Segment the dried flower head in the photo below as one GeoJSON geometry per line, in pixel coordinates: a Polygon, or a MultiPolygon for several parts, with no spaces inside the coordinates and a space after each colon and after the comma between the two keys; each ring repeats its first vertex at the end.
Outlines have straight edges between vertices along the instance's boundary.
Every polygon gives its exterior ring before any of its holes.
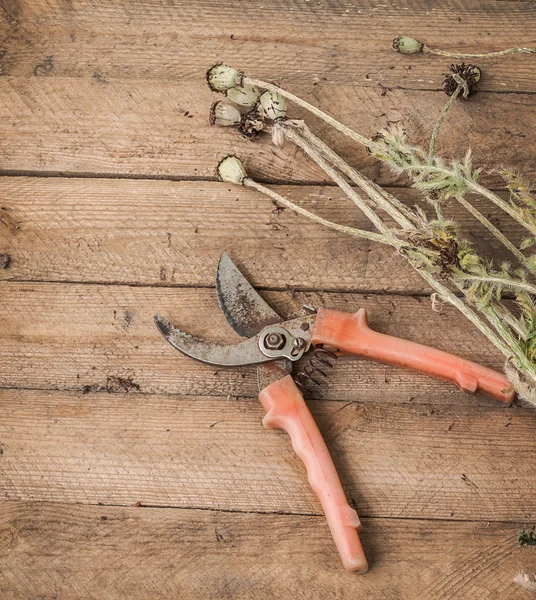
{"type": "Polygon", "coordinates": [[[229,89],[242,84],[243,74],[235,69],[220,63],[219,63],[212,66],[206,73],[206,79],[208,84],[212,91],[220,92],[224,92],[229,89]]]}
{"type": "Polygon", "coordinates": [[[242,185],[244,180],[247,176],[247,173],[240,159],[233,155],[229,155],[220,161],[217,167],[217,173],[222,181],[240,185],[242,185]]]}
{"type": "Polygon", "coordinates": [[[224,127],[236,126],[240,124],[242,116],[237,107],[227,102],[217,101],[211,105],[209,120],[211,125],[223,126],[224,127]]]}
{"type": "Polygon", "coordinates": [[[286,117],[286,114],[289,100],[277,92],[268,90],[260,96],[260,102],[264,116],[271,120],[275,120],[286,117]]]}
{"type": "Polygon", "coordinates": [[[458,65],[454,64],[450,65],[450,73],[446,74],[443,83],[443,89],[448,96],[452,96],[461,85],[462,92],[458,97],[461,99],[466,99],[477,92],[476,85],[481,77],[481,69],[475,65],[462,63],[458,65]]]}
{"type": "Polygon", "coordinates": [[[423,44],[412,38],[408,36],[397,36],[393,41],[393,48],[398,52],[406,54],[410,54],[415,53],[422,52],[423,44]]]}
{"type": "Polygon", "coordinates": [[[236,86],[231,88],[226,91],[226,95],[228,99],[240,106],[251,108],[255,106],[258,101],[259,95],[259,88],[247,84],[243,86],[236,86]]]}
{"type": "Polygon", "coordinates": [[[238,130],[241,134],[248,138],[253,139],[264,129],[264,121],[258,110],[254,109],[243,116],[238,130]]]}

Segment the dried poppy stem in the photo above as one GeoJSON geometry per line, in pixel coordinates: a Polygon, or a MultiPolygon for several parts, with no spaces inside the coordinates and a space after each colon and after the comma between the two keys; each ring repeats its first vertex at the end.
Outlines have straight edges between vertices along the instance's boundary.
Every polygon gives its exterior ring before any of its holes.
{"type": "Polygon", "coordinates": [[[462,85],[458,85],[458,86],[447,102],[444,106],[438,118],[431,135],[429,146],[429,160],[434,156],[437,137],[441,126],[449,110],[454,102],[458,97],[462,90],[462,85]]]}
{"type": "MultiPolygon", "coordinates": [[[[218,171],[222,179],[258,190],[282,205],[329,228],[355,236],[389,245],[399,251],[434,291],[436,295],[453,305],[483,333],[505,356],[510,364],[505,368],[520,397],[536,404],[536,286],[526,281],[526,272],[511,269],[506,263],[497,268],[489,261],[475,253],[469,242],[459,235],[453,222],[444,220],[439,209],[439,220],[430,220],[419,206],[410,208],[355,170],[310,131],[303,122],[286,120],[287,99],[294,101],[369,150],[371,154],[388,165],[397,173],[406,173],[412,178],[414,187],[429,195],[437,210],[440,201],[453,197],[488,229],[521,262],[530,269],[536,257],[527,258],[483,215],[464,198],[468,192],[476,192],[498,206],[532,233],[533,237],[524,240],[520,249],[529,247],[536,235],[536,200],[530,196],[527,185],[515,174],[505,175],[511,195],[510,204],[478,183],[480,170],[473,168],[469,151],[463,161],[446,162],[435,155],[435,143],[441,126],[456,97],[467,97],[474,92],[474,85],[480,77],[478,66],[461,64],[451,66],[451,71],[444,83],[445,92],[452,97],[443,109],[433,130],[429,153],[409,144],[402,126],[394,126],[382,131],[372,139],[360,135],[309,103],[274,85],[248,78],[242,73],[228,67],[216,66],[209,71],[210,81],[220,92],[237,82],[241,85],[265,89],[254,112],[262,130],[271,129],[273,142],[280,147],[285,138],[297,145],[316,162],[362,211],[376,228],[378,233],[350,228],[324,219],[249,178],[237,157],[228,157],[219,164],[218,171]],[[519,314],[515,315],[503,303],[503,291],[515,293],[519,314]],[[398,227],[380,217],[379,209],[390,216],[398,227]],[[364,193],[363,197],[342,175],[347,175],[364,193]]],[[[414,51],[421,51],[418,43],[410,39],[414,51]]],[[[409,52],[410,45],[404,45],[404,51],[409,52]]]]}
{"type": "Polygon", "coordinates": [[[297,129],[302,138],[311,144],[321,152],[328,161],[346,175],[369,196],[369,198],[375,202],[378,207],[382,209],[398,223],[402,228],[411,229],[420,224],[417,221],[414,214],[401,202],[395,197],[377,185],[347,163],[326,144],[311,132],[307,126],[303,121],[284,121],[276,125],[285,128],[292,127],[297,129]]]}
{"type": "Polygon", "coordinates": [[[250,85],[254,85],[277,93],[312,113],[339,131],[362,145],[369,147],[375,146],[373,141],[359,134],[341,123],[323,111],[313,105],[289,92],[277,86],[261,80],[251,78],[244,75],[242,80],[250,85]]]}
{"type": "Polygon", "coordinates": [[[397,36],[393,41],[393,48],[398,52],[406,54],[422,53],[452,58],[468,59],[469,58],[490,58],[518,54],[536,54],[536,48],[515,47],[499,51],[494,51],[486,53],[462,53],[446,51],[439,49],[429,47],[425,43],[417,41],[409,36],[397,36]]]}
{"type": "Polygon", "coordinates": [[[456,195],[456,200],[473,216],[485,227],[513,254],[520,263],[530,269],[530,264],[524,254],[497,228],[479,211],[461,195],[456,195]]]}
{"type": "Polygon", "coordinates": [[[536,48],[512,48],[499,51],[495,51],[487,53],[461,53],[444,51],[439,49],[430,48],[425,44],[423,44],[422,52],[428,54],[441,56],[451,58],[458,58],[462,59],[471,58],[490,58],[516,54],[536,54],[536,48]]]}
{"type": "MultiPolygon", "coordinates": [[[[246,83],[275,92],[299,105],[320,118],[343,134],[369,149],[373,149],[377,146],[374,141],[359,134],[341,123],[326,113],[291,93],[279,87],[261,80],[253,79],[244,75],[242,80],[246,83]]],[[[536,228],[527,223],[517,212],[517,211],[501,198],[486,188],[464,177],[463,181],[470,189],[483,196],[495,204],[514,219],[526,229],[536,236],[536,228]]],[[[430,172],[441,173],[448,175],[452,174],[449,169],[430,165],[415,165],[412,171],[426,169],[430,172]]]]}
{"type": "Polygon", "coordinates": [[[390,230],[379,216],[374,211],[367,202],[363,200],[356,190],[349,185],[325,160],[321,153],[309,144],[295,131],[289,128],[284,128],[284,135],[291,141],[298,146],[316,162],[320,166],[360,209],[377,229],[385,235],[389,234],[390,230]]]}
{"type": "Polygon", "coordinates": [[[266,186],[248,177],[243,180],[244,187],[252,188],[268,196],[280,204],[290,209],[307,218],[334,230],[356,237],[392,246],[398,249],[410,245],[390,236],[387,237],[381,234],[365,230],[344,226],[325,219],[299,206],[266,186]]]}

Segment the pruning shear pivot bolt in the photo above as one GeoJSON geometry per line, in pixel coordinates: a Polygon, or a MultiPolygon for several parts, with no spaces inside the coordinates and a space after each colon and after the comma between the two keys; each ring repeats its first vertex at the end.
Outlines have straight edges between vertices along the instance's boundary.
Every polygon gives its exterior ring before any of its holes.
{"type": "Polygon", "coordinates": [[[219,261],[216,283],[219,304],[226,318],[236,332],[247,339],[235,345],[221,345],[196,338],[181,331],[156,314],[155,323],[168,342],[185,355],[208,364],[228,367],[257,364],[260,401],[266,411],[263,426],[285,429],[290,436],[293,448],[306,467],[309,482],[319,499],[344,566],[348,571],[367,572],[368,566],[358,535],[360,524],[356,511],[349,506],[326,444],[291,375],[292,365],[313,347],[326,346],[337,349],[338,354],[358,356],[409,368],[455,383],[460,389],[474,393],[480,390],[504,402],[512,402],[514,394],[512,386],[502,374],[456,356],[431,348],[376,332],[368,327],[365,309],[349,314],[320,308],[317,313],[285,321],[263,300],[224,252],[219,261]]]}

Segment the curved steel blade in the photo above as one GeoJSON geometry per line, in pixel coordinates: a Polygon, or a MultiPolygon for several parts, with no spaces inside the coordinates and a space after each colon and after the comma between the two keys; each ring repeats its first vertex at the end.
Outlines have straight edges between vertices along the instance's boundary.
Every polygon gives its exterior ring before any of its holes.
{"type": "Polygon", "coordinates": [[[260,296],[230,259],[226,252],[223,252],[219,261],[216,278],[216,286],[219,305],[228,322],[240,336],[252,337],[257,334],[266,326],[284,321],[260,296]]]}
{"type": "Polygon", "coordinates": [[[199,339],[183,332],[164,319],[159,315],[155,315],[154,318],[156,326],[169,343],[182,353],[201,362],[213,365],[230,367],[264,363],[275,360],[261,352],[258,345],[258,338],[254,337],[235,345],[227,346],[199,339]]]}

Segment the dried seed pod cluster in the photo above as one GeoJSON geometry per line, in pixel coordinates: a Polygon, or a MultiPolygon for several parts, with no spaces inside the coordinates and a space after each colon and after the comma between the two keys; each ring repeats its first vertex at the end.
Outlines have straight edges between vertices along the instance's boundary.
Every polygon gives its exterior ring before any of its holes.
{"type": "Polygon", "coordinates": [[[211,107],[209,119],[211,124],[226,127],[236,127],[241,134],[249,138],[255,138],[267,125],[285,118],[288,104],[287,99],[276,92],[267,90],[261,94],[257,86],[246,81],[245,75],[233,68],[222,64],[216,64],[208,70],[206,77],[208,85],[212,91],[224,93],[229,102],[217,101],[211,107]]]}

